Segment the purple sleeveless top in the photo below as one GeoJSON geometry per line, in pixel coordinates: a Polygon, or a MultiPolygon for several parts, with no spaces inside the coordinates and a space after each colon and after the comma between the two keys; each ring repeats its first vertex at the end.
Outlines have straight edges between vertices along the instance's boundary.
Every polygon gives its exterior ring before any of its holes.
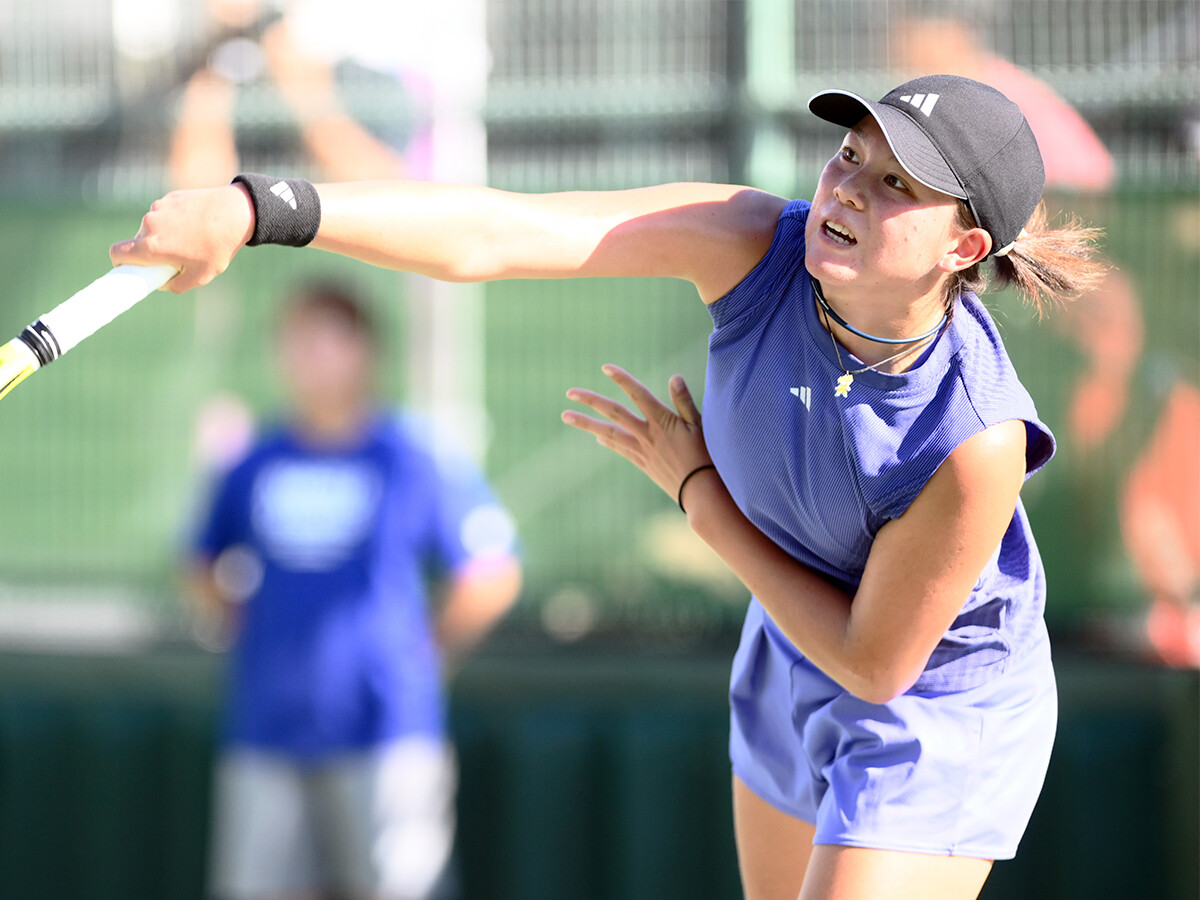
{"type": "MultiPolygon", "coordinates": [[[[1053,456],[1054,440],[1017,377],[988,312],[973,294],[961,296],[948,327],[913,369],[895,376],[869,370],[855,375],[849,396],[837,397],[834,392],[840,369],[828,332],[822,327],[804,260],[804,231],[809,203],[798,199],[783,209],[771,249],[739,285],[709,308],[715,325],[710,341],[704,408],[705,432],[709,451],[735,502],[747,517],[790,555],[854,593],[876,534],[883,524],[902,515],[946,457],[967,439],[987,427],[1014,418],[1026,422],[1028,473],[1032,474],[1053,456]]],[[[1045,598],[1045,574],[1023,506],[1018,502],[1011,524],[952,625],[941,640],[912,691],[927,692],[962,690],[980,684],[999,672],[1039,634],[1045,598]]],[[[842,359],[851,371],[864,364],[842,349],[842,359]]],[[[765,614],[766,627],[778,630],[765,614]]]]}

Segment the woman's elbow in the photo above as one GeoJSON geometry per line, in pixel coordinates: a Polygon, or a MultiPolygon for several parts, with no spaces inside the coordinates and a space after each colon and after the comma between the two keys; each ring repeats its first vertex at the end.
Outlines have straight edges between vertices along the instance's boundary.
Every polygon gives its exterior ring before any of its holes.
{"type": "Polygon", "coordinates": [[[437,280],[450,283],[477,283],[495,280],[503,276],[503,270],[488,260],[463,256],[446,260],[438,267],[422,273],[437,280]]]}
{"type": "Polygon", "coordinates": [[[879,705],[887,704],[903,694],[907,688],[898,688],[883,684],[867,684],[858,689],[850,689],[850,692],[860,699],[868,703],[879,705]]]}
{"type": "Polygon", "coordinates": [[[910,690],[920,673],[913,673],[901,668],[886,665],[857,670],[842,684],[846,690],[863,701],[874,704],[887,704],[910,690]]]}

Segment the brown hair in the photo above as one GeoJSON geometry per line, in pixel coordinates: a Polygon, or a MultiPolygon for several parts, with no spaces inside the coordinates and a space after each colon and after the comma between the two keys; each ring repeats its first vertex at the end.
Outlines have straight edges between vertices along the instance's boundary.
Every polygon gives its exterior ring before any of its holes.
{"type": "MultiPolygon", "coordinates": [[[[1001,288],[1013,286],[1041,317],[1052,307],[1064,304],[1095,288],[1105,276],[1108,266],[1097,258],[1096,245],[1101,236],[1101,229],[1085,226],[1073,216],[1057,229],[1049,225],[1044,200],[1038,206],[1008,254],[1002,257],[992,257],[996,280],[1001,288]]],[[[988,278],[980,262],[949,279],[947,285],[947,306],[964,290],[980,294],[988,286],[988,278]]],[[[957,204],[956,223],[963,231],[978,227],[965,200],[957,204]]]]}
{"type": "Polygon", "coordinates": [[[302,285],[293,292],[280,310],[279,326],[284,327],[294,316],[309,313],[316,313],[332,320],[365,340],[368,344],[375,345],[379,343],[379,334],[374,318],[366,304],[352,291],[340,284],[329,281],[323,281],[302,285]]]}

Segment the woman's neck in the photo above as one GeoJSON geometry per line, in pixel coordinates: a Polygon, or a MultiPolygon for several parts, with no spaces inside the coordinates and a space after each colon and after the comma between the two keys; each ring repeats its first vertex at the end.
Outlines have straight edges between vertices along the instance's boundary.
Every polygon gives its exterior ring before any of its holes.
{"type": "Polygon", "coordinates": [[[875,366],[905,350],[910,341],[912,352],[901,355],[881,366],[880,370],[893,374],[904,372],[916,362],[922,349],[928,346],[945,324],[947,316],[940,290],[905,303],[896,301],[894,296],[889,296],[887,304],[874,299],[847,299],[844,294],[832,299],[819,284],[813,283],[817,294],[817,311],[819,319],[840,345],[865,364],[875,366]],[[819,299],[823,296],[829,309],[823,309],[819,299]],[[886,340],[871,340],[872,336],[886,340]],[[846,324],[839,324],[838,317],[846,324]]]}

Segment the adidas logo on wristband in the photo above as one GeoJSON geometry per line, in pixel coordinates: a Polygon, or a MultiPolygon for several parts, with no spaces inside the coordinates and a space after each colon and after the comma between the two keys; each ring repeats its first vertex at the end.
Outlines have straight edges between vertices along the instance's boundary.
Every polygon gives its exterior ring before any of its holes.
{"type": "Polygon", "coordinates": [[[253,173],[240,173],[232,182],[243,185],[248,193],[255,212],[255,230],[247,245],[273,244],[298,247],[307,245],[314,239],[320,226],[321,214],[320,198],[314,186],[304,179],[286,179],[253,173]],[[290,207],[290,213],[277,200],[290,207]]]}
{"type": "Polygon", "coordinates": [[[294,211],[298,208],[295,196],[291,188],[286,181],[281,180],[271,187],[270,191],[281,199],[289,204],[294,211]]]}

